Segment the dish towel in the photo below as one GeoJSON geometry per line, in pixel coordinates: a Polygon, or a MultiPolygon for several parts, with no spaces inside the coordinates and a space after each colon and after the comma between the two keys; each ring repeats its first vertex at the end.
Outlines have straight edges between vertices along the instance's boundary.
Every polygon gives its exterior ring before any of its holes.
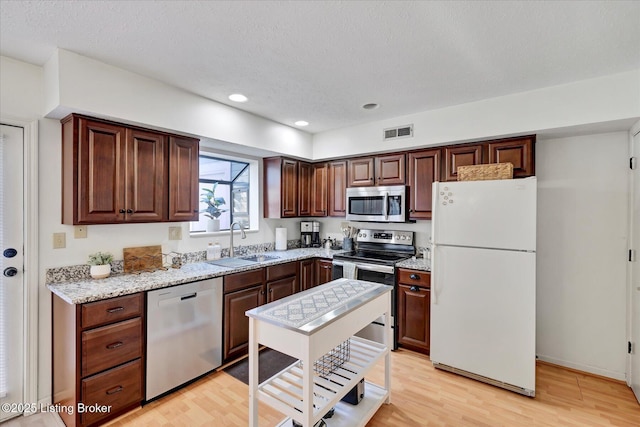
{"type": "Polygon", "coordinates": [[[345,261],[343,264],[343,278],[350,279],[357,279],[357,268],[355,263],[345,261]]]}

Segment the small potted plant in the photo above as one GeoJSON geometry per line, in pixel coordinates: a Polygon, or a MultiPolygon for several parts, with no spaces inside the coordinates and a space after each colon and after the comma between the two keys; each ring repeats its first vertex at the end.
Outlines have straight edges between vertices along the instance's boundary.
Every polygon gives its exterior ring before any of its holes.
{"type": "Polygon", "coordinates": [[[223,197],[216,197],[215,194],[217,183],[213,183],[212,189],[203,188],[203,190],[201,202],[206,204],[206,208],[201,211],[210,219],[207,223],[207,232],[220,231],[220,222],[219,218],[222,213],[228,210],[219,208],[227,203],[223,197]]]}
{"type": "Polygon", "coordinates": [[[91,266],[90,271],[92,278],[96,279],[100,279],[105,278],[109,276],[111,271],[111,263],[113,260],[113,254],[106,252],[98,252],[89,255],[88,264],[91,266]]]}

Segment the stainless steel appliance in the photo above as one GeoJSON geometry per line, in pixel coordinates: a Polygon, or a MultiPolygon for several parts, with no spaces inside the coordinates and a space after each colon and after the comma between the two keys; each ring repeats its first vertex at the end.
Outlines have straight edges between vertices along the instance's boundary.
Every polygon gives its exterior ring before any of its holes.
{"type": "Polygon", "coordinates": [[[312,246],[312,242],[313,222],[311,221],[302,221],[300,226],[301,240],[301,247],[307,248],[312,246]]]}
{"type": "Polygon", "coordinates": [[[407,209],[406,186],[379,186],[377,187],[350,187],[346,189],[346,196],[347,206],[346,219],[353,221],[387,222],[405,222],[407,218],[407,209]]]}
{"type": "Polygon", "coordinates": [[[317,221],[313,221],[312,224],[311,245],[312,247],[317,248],[321,247],[320,230],[320,223],[317,221]]]}
{"type": "MultiPolygon", "coordinates": [[[[357,248],[352,251],[333,255],[333,261],[332,278],[350,277],[394,286],[394,291],[392,295],[392,327],[394,331],[394,343],[393,348],[397,349],[397,330],[395,321],[396,301],[396,287],[395,264],[410,257],[415,255],[414,233],[410,231],[384,230],[369,230],[361,229],[356,237],[357,248]]],[[[382,342],[384,331],[384,319],[381,317],[356,335],[376,341],[382,342]]]]}
{"type": "Polygon", "coordinates": [[[222,278],[215,278],[147,292],[146,397],[147,401],[165,393],[221,366],[222,358],[222,278]]]}

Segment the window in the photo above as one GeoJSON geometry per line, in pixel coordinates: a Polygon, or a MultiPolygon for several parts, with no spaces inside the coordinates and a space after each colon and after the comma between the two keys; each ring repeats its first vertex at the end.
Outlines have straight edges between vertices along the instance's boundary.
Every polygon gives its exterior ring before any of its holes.
{"type": "Polygon", "coordinates": [[[191,232],[206,232],[209,218],[206,214],[207,203],[202,200],[206,189],[211,190],[215,189],[214,197],[221,202],[218,207],[221,212],[218,218],[220,222],[220,231],[228,230],[233,222],[238,222],[246,229],[252,229],[251,201],[252,197],[251,190],[251,162],[234,159],[216,157],[212,154],[201,154],[199,158],[200,175],[199,179],[200,211],[199,221],[191,223],[191,232]]]}

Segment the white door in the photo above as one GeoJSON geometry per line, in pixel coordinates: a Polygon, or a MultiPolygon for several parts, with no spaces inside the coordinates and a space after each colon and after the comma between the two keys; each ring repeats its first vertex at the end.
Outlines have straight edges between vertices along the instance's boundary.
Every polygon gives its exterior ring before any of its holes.
{"type": "Polygon", "coordinates": [[[537,181],[535,177],[515,180],[468,181],[462,182],[435,182],[433,190],[433,207],[432,236],[434,244],[447,245],[511,249],[520,250],[536,250],[536,219],[537,181]]]}
{"type": "MultiPolygon", "coordinates": [[[[632,209],[632,227],[633,233],[631,241],[636,251],[636,261],[632,263],[631,270],[632,299],[631,303],[632,315],[632,323],[631,330],[634,349],[631,356],[631,386],[638,401],[640,402],[640,260],[638,259],[640,252],[640,165],[633,172],[633,188],[634,193],[632,197],[633,204],[632,209]]],[[[640,133],[635,135],[633,142],[633,154],[640,162],[640,133]]]]}
{"type": "Polygon", "coordinates": [[[24,307],[23,240],[24,236],[23,225],[23,128],[1,124],[0,132],[0,162],[2,169],[0,176],[0,283],[0,400],[4,407],[0,414],[0,421],[19,415],[23,412],[20,405],[15,406],[16,411],[6,411],[4,404],[20,404],[24,402],[23,384],[24,374],[24,318],[23,311],[24,307]]]}

